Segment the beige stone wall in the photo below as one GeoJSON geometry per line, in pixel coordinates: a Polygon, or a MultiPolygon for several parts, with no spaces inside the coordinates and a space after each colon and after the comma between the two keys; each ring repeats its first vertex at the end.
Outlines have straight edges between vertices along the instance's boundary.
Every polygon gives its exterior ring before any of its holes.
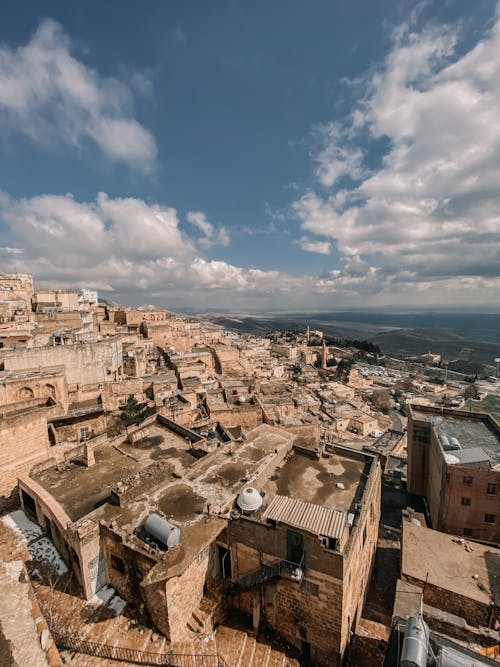
{"type": "Polygon", "coordinates": [[[264,613],[266,620],[270,621],[273,627],[292,644],[300,649],[302,641],[308,642],[312,648],[316,665],[332,666],[340,664],[341,637],[340,633],[341,619],[341,607],[337,601],[342,599],[342,582],[325,574],[307,569],[304,580],[300,583],[281,579],[276,585],[267,587],[264,596],[264,613]]]}
{"type": "Polygon", "coordinates": [[[360,504],[361,509],[354,523],[350,538],[346,548],[346,553],[344,561],[344,576],[342,621],[341,632],[341,647],[343,652],[349,640],[349,631],[354,628],[361,617],[364,601],[366,596],[374,561],[377,544],[380,515],[381,489],[381,470],[378,461],[372,465],[360,504]]]}
{"type": "Polygon", "coordinates": [[[403,574],[402,577],[405,581],[420,587],[424,590],[424,603],[435,608],[443,610],[465,619],[468,624],[475,627],[489,627],[491,612],[491,607],[451,591],[446,590],[403,574]]]}
{"type": "Polygon", "coordinates": [[[50,455],[50,447],[49,443],[46,416],[40,411],[34,412],[5,419],[0,419],[0,504],[8,505],[8,499],[17,499],[16,489],[18,476],[28,474],[34,465],[48,459],[50,455]]]}
{"type": "Polygon", "coordinates": [[[81,430],[85,428],[89,428],[93,438],[106,432],[107,428],[107,417],[102,413],[98,413],[81,416],[77,418],[55,421],[53,423],[56,433],[58,445],[70,445],[82,442],[81,434],[81,430]]]}
{"type": "Polygon", "coordinates": [[[138,401],[144,401],[144,384],[141,378],[134,378],[132,379],[127,379],[117,382],[112,382],[106,383],[103,387],[102,396],[103,406],[106,411],[116,411],[130,395],[134,395],[138,401]]]}
{"type": "Polygon", "coordinates": [[[207,547],[200,553],[182,575],[168,580],[166,585],[169,631],[170,641],[184,641],[190,638],[186,623],[191,619],[193,612],[197,611],[203,596],[205,584],[209,578],[210,564],[210,549],[207,547]]]}
{"type": "Polygon", "coordinates": [[[112,340],[82,345],[78,344],[65,346],[56,346],[40,348],[31,348],[24,350],[8,352],[4,356],[5,371],[34,369],[39,367],[43,368],[57,366],[65,366],[67,385],[78,384],[83,385],[101,383],[115,379],[121,366],[122,350],[122,341],[112,340]]]}
{"type": "Polygon", "coordinates": [[[0,321],[8,322],[15,318],[18,321],[24,321],[29,319],[31,311],[31,299],[33,292],[33,278],[31,274],[0,274],[0,321]]]}
{"type": "Polygon", "coordinates": [[[65,409],[67,409],[68,403],[68,389],[63,367],[53,371],[45,370],[41,371],[39,375],[19,373],[19,377],[8,377],[8,375],[0,373],[0,411],[2,406],[12,404],[32,398],[47,398],[51,397],[65,409]]]}

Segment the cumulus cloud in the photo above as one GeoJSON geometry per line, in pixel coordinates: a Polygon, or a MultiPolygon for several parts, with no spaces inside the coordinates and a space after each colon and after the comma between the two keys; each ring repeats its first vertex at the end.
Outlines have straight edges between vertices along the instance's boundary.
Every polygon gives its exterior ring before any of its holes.
{"type": "Polygon", "coordinates": [[[456,26],[431,25],[416,33],[409,22],[394,32],[394,43],[384,62],[370,72],[360,86],[363,90],[352,112],[346,118],[322,127],[322,148],[316,155],[315,177],[328,193],[310,189],[292,203],[292,209],[305,232],[334,240],[344,259],[344,273],[359,281],[359,294],[370,294],[375,281],[380,292],[391,292],[396,302],[398,292],[421,291],[443,303],[462,290],[462,301],[482,296],[491,300],[492,290],[500,288],[500,62],[500,22],[498,16],[494,24],[469,51],[460,53],[460,34],[456,26]],[[382,139],[387,147],[377,167],[365,165],[367,151],[379,145],[382,139]],[[351,180],[339,182],[343,176],[349,176],[351,180]]]}
{"type": "MultiPolygon", "coordinates": [[[[17,200],[0,193],[0,216],[5,230],[0,237],[0,253],[3,270],[33,272],[38,284],[50,286],[86,286],[113,293],[117,299],[139,303],[155,298],[165,304],[197,305],[220,304],[221,295],[229,295],[237,300],[246,296],[251,300],[273,299],[275,294],[303,288],[303,278],[295,278],[279,272],[234,266],[224,261],[208,260],[200,254],[197,241],[181,230],[179,218],[176,210],[165,205],[151,204],[136,198],[112,198],[102,192],[92,202],[78,202],[71,196],[46,195],[17,200]]],[[[225,242],[224,233],[209,223],[202,212],[189,213],[190,222],[204,233],[203,238],[225,242]]]]}
{"type": "MultiPolygon", "coordinates": [[[[60,143],[80,151],[87,143],[94,144],[110,161],[122,163],[143,171],[149,171],[154,168],[156,157],[156,145],[152,134],[133,117],[132,91],[117,79],[104,77],[71,55],[71,40],[58,23],[51,20],[44,20],[28,43],[16,49],[0,46],[0,123],[4,128],[20,132],[46,147],[60,143]]],[[[140,84],[144,90],[148,83],[143,72],[140,84]]]]}
{"type": "Polygon", "coordinates": [[[207,249],[215,245],[229,246],[230,241],[230,237],[227,229],[223,226],[216,227],[209,221],[204,213],[199,211],[190,211],[186,216],[186,220],[192,225],[202,232],[202,237],[198,239],[198,243],[203,247],[207,249]]]}
{"type": "Polygon", "coordinates": [[[330,254],[331,250],[331,243],[328,241],[314,241],[307,237],[303,236],[297,242],[300,246],[303,251],[321,254],[330,254]]]}

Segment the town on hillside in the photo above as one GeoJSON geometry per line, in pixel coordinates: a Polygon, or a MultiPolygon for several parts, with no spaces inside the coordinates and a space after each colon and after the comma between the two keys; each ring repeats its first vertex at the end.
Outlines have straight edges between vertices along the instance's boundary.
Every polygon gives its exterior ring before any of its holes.
{"type": "Polygon", "coordinates": [[[500,419],[490,405],[498,405],[498,378],[455,378],[432,351],[416,359],[396,359],[366,341],[333,340],[320,330],[275,331],[261,335],[228,330],[212,321],[150,306],[133,308],[102,300],[94,289],[35,288],[32,274],[0,274],[0,582],[2,593],[0,663],[13,664],[11,650],[23,651],[25,665],[171,665],[175,667],[239,667],[489,665],[500,663],[500,419]]]}

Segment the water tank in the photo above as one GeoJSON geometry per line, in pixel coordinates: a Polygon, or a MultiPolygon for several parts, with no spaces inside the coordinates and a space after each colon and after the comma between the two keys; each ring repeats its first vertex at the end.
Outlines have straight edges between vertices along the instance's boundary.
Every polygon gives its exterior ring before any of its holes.
{"type": "Polygon", "coordinates": [[[263,503],[263,500],[258,490],[253,487],[244,487],[238,496],[237,500],[237,504],[243,512],[252,512],[260,509],[263,503]]]}
{"type": "Polygon", "coordinates": [[[178,544],[180,537],[180,529],[169,522],[158,514],[152,513],[146,521],[144,527],[147,533],[149,534],[168,548],[171,548],[178,544]]]}
{"type": "Polygon", "coordinates": [[[407,620],[407,625],[401,654],[400,667],[426,667],[427,661],[429,633],[429,629],[427,625],[421,617],[409,617],[407,620]]]}
{"type": "Polygon", "coordinates": [[[444,449],[446,450],[450,446],[448,437],[446,435],[440,434],[439,438],[444,449]]]}

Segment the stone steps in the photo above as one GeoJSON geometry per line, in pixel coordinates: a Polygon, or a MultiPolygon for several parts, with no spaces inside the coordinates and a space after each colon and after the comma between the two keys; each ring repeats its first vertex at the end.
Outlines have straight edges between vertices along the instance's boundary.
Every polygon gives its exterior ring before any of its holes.
{"type": "Polygon", "coordinates": [[[217,651],[224,659],[230,667],[300,667],[299,661],[289,657],[283,652],[277,648],[273,648],[269,642],[265,641],[260,641],[250,634],[242,630],[222,625],[218,629],[215,638],[216,641],[217,651]]]}
{"type": "Polygon", "coordinates": [[[256,646],[256,641],[254,637],[247,635],[244,649],[240,657],[237,667],[248,667],[252,664],[254,657],[256,646]]]}

